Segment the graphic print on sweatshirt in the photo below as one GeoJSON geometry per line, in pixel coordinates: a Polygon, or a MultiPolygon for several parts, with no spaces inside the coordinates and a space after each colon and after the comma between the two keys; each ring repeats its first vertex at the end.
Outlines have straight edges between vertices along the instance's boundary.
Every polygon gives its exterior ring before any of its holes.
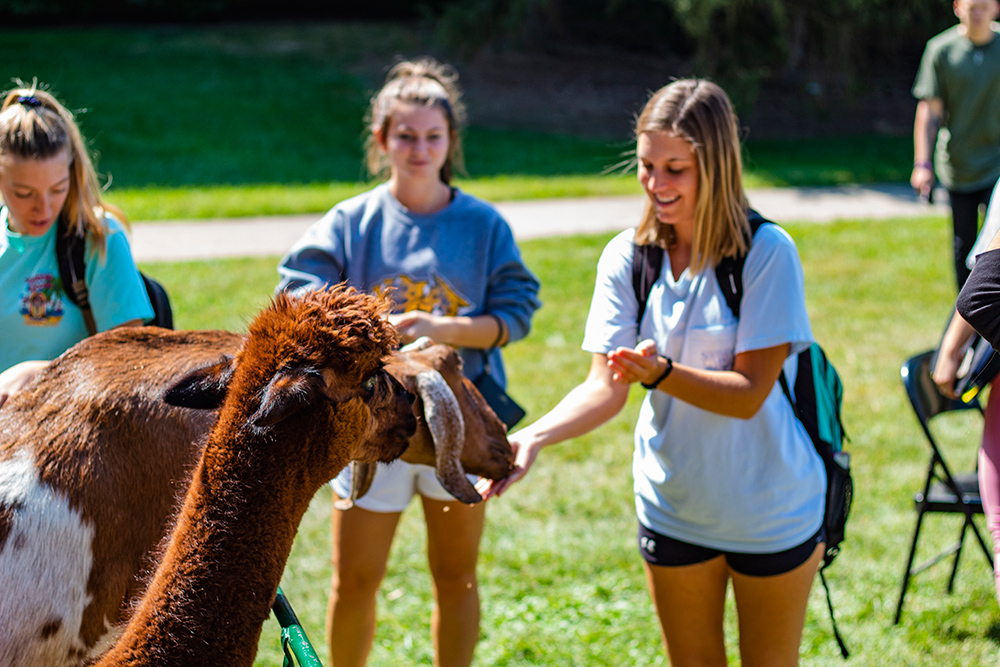
{"type": "Polygon", "coordinates": [[[391,289],[392,299],[397,305],[396,312],[404,312],[418,310],[442,316],[457,316],[471,305],[443,276],[434,273],[429,280],[421,280],[405,275],[387,278],[373,288],[373,292],[382,297],[391,289]]]}

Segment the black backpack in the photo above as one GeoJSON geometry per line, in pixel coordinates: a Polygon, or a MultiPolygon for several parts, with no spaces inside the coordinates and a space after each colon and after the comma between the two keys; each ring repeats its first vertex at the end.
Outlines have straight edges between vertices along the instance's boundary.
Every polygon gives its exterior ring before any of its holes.
{"type": "MultiPolygon", "coordinates": [[[[849,653],[837,629],[829,589],[823,572],[839,554],[853,497],[853,483],[850,471],[850,456],[842,447],[846,438],[841,419],[843,387],[839,376],[820,346],[815,343],[797,355],[797,370],[794,388],[790,387],[783,370],[779,378],[779,382],[797,417],[803,425],[825,465],[827,480],[826,506],[823,525],[826,533],[826,548],[819,574],[825,590],[834,634],[844,659],[849,653]]],[[[639,308],[637,322],[641,322],[651,288],[661,272],[664,250],[658,245],[637,245],[633,244],[632,282],[639,308]]],[[[716,277],[727,303],[735,317],[739,319],[743,288],[743,271],[746,255],[724,258],[715,269],[716,277]]],[[[763,223],[775,224],[751,210],[748,214],[752,237],[763,223]]]]}
{"type": "MultiPolygon", "coordinates": [[[[63,290],[71,302],[80,308],[90,335],[97,334],[97,329],[89,301],[89,296],[85,280],[85,238],[76,234],[68,234],[64,219],[60,216],[56,233],[56,253],[63,290]]],[[[146,290],[154,311],[154,318],[147,324],[168,329],[173,329],[172,310],[167,292],[162,285],[140,271],[146,290]]]]}

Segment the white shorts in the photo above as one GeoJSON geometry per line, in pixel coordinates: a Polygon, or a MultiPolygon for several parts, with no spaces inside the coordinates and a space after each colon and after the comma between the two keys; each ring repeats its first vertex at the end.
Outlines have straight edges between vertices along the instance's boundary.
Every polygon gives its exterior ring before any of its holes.
{"type": "MultiPolygon", "coordinates": [[[[371,487],[366,494],[355,502],[356,506],[369,511],[382,513],[403,512],[415,494],[439,501],[457,501],[437,480],[435,467],[396,460],[388,464],[378,464],[371,487]]],[[[350,497],[351,479],[351,467],[347,466],[339,475],[330,482],[335,493],[341,498],[350,497]]],[[[474,475],[466,475],[472,483],[478,482],[478,477],[474,475]]]]}

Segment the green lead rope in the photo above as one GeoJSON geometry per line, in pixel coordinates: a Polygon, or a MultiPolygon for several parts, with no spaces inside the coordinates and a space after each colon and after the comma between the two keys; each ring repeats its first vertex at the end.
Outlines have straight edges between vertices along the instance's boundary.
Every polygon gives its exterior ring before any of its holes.
{"type": "Polygon", "coordinates": [[[322,663],[311,644],[293,609],[279,586],[272,606],[272,610],[282,629],[281,636],[281,642],[284,655],[283,667],[322,667],[322,663]]]}

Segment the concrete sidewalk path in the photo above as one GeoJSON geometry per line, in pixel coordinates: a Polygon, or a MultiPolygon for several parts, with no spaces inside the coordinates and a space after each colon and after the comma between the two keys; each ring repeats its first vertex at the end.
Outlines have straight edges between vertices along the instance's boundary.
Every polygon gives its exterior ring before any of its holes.
{"type": "MultiPolygon", "coordinates": [[[[222,257],[253,257],[282,255],[321,214],[290,216],[269,216],[214,220],[138,222],[132,226],[132,247],[138,262],[168,261],[222,257]]],[[[839,219],[913,217],[931,214],[947,214],[946,194],[941,192],[933,206],[919,202],[907,185],[889,185],[758,189],[748,191],[749,203],[766,217],[777,222],[802,221],[828,222],[839,219]]],[[[643,210],[643,198],[639,196],[572,198],[499,202],[495,204],[519,240],[560,235],[620,230],[636,225],[643,210]]]]}

